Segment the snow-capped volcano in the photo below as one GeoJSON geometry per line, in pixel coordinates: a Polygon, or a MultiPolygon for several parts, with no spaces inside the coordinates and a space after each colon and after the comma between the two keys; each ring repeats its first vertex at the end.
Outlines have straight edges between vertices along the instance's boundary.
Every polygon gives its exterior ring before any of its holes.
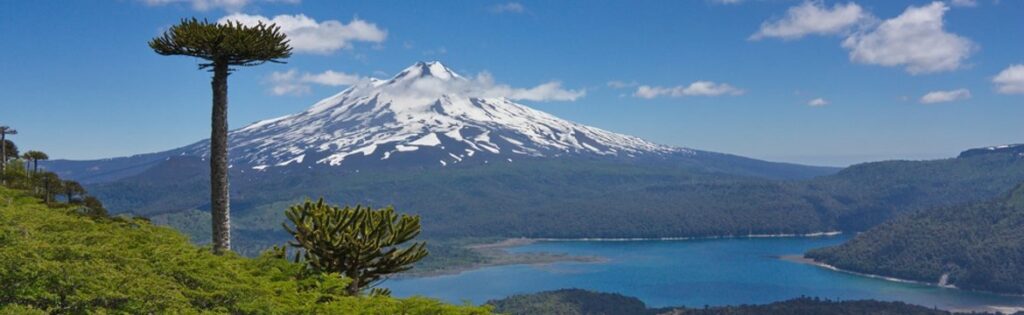
{"type": "MultiPolygon", "coordinates": [[[[492,89],[481,88],[477,81],[461,76],[439,62],[419,62],[388,80],[371,79],[354,85],[340,93],[320,101],[304,112],[258,122],[231,132],[229,138],[231,164],[259,170],[276,166],[315,165],[344,166],[383,161],[444,166],[473,161],[481,163],[507,161],[517,157],[542,157],[580,155],[631,157],[693,151],[651,143],[641,139],[571,122],[514,102],[492,89]]],[[[207,140],[185,148],[185,155],[207,155],[207,140]]]]}

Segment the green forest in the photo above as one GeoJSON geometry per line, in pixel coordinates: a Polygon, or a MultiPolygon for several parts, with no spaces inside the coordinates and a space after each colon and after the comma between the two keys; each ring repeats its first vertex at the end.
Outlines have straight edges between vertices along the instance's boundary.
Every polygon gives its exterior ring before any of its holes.
{"type": "Polygon", "coordinates": [[[1018,294],[1024,293],[1024,214],[1024,184],[994,200],[963,205],[924,210],[902,216],[873,228],[844,244],[834,247],[811,251],[805,256],[843,269],[938,284],[946,274],[946,284],[966,289],[1018,294]]]}
{"type": "MultiPolygon", "coordinates": [[[[352,204],[389,205],[423,217],[424,236],[433,239],[477,237],[667,237],[821,232],[839,230],[850,232],[863,231],[900,213],[985,200],[997,196],[1024,180],[1024,159],[1010,152],[994,152],[966,157],[924,161],[889,161],[855,165],[836,174],[807,180],[777,180],[709,172],[672,164],[638,164],[597,161],[522,160],[506,165],[444,169],[388,170],[358,173],[340,173],[326,169],[234,175],[232,200],[237,250],[251,255],[288,237],[279,227],[284,215],[279,210],[305,198],[322,196],[352,204]]],[[[180,229],[201,243],[210,239],[205,164],[198,159],[175,158],[129,179],[88,186],[116,212],[128,211],[180,229]]]]}

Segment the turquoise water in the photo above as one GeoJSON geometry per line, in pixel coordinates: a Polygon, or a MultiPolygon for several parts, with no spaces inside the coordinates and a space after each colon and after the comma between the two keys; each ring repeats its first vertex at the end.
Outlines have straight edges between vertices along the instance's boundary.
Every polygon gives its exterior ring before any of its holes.
{"type": "Polygon", "coordinates": [[[570,262],[541,265],[514,265],[490,267],[451,275],[391,280],[383,284],[399,296],[423,295],[455,303],[467,301],[477,304],[515,294],[566,288],[577,288],[618,293],[639,298],[651,307],[680,306],[702,307],[706,305],[761,304],[803,296],[813,296],[835,299],[863,299],[898,300],[920,305],[950,309],[976,309],[981,306],[1024,306],[1024,298],[1003,296],[889,281],[858,276],[779,259],[778,256],[799,254],[813,248],[835,245],[845,241],[848,237],[735,239],[678,241],[583,242],[572,241],[544,242],[509,249],[514,252],[546,252],[603,257],[605,261],[593,263],[570,262]]]}

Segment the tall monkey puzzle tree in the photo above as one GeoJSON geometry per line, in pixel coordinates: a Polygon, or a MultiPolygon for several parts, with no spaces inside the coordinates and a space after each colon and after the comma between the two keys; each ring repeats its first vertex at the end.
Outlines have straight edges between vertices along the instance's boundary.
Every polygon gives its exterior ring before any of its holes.
{"type": "Polygon", "coordinates": [[[239,22],[213,23],[192,18],[183,20],[149,42],[149,46],[159,55],[176,55],[189,56],[203,59],[207,61],[198,65],[200,70],[208,69],[213,72],[212,85],[213,94],[212,103],[212,126],[210,142],[210,154],[211,207],[213,238],[213,252],[219,254],[230,250],[230,217],[228,175],[227,77],[234,67],[255,66],[267,62],[284,63],[280,60],[290,57],[291,51],[287,38],[276,25],[260,23],[254,26],[247,26],[239,22]]]}

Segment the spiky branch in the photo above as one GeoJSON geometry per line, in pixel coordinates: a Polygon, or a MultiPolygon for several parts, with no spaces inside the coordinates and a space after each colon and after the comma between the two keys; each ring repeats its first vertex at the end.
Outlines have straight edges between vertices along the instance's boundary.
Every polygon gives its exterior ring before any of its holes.
{"type": "Polygon", "coordinates": [[[349,294],[356,295],[371,287],[389,275],[408,270],[418,261],[428,255],[425,242],[418,242],[403,248],[399,246],[414,239],[420,232],[420,221],[419,216],[397,215],[392,207],[380,209],[359,206],[342,208],[326,204],[322,198],[316,202],[308,201],[291,207],[285,212],[292,225],[284,224],[284,228],[296,239],[289,244],[300,249],[295,255],[296,261],[305,261],[311,269],[321,272],[337,272],[353,280],[347,290],[349,294]]]}

